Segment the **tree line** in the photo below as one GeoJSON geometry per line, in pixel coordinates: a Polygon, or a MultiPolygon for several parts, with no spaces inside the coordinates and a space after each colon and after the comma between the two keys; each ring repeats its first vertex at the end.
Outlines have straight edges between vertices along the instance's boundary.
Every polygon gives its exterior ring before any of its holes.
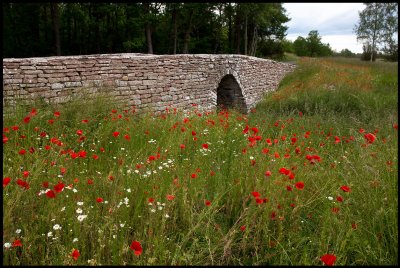
{"type": "Polygon", "coordinates": [[[146,2],[138,3],[3,3],[3,58],[18,57],[30,57],[64,55],[75,55],[128,52],[158,54],[175,54],[198,53],[214,54],[218,53],[239,54],[262,57],[281,57],[284,52],[284,39],[287,28],[284,24],[290,20],[281,3],[152,3],[146,2]]]}

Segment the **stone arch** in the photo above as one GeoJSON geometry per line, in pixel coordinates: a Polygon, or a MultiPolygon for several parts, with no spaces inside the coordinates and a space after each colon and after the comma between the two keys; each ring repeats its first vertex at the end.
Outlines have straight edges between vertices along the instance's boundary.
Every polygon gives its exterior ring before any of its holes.
{"type": "Polygon", "coordinates": [[[243,113],[247,113],[247,107],[243,93],[241,88],[239,84],[235,78],[232,74],[228,74],[223,77],[218,85],[217,92],[217,108],[225,108],[236,109],[243,113]]]}

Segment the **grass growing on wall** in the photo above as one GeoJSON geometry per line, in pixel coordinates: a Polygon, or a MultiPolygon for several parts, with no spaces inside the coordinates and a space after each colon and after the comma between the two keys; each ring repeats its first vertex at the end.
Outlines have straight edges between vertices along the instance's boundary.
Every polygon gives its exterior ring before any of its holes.
{"type": "Polygon", "coordinates": [[[139,114],[131,107],[117,107],[111,101],[100,98],[93,102],[77,100],[65,105],[36,104],[29,107],[19,106],[10,114],[4,117],[3,130],[3,265],[248,265],[324,265],[392,265],[398,262],[398,158],[397,67],[384,63],[369,65],[358,61],[302,59],[298,63],[298,69],[283,80],[278,91],[271,93],[247,116],[232,111],[202,112],[196,107],[185,113],[172,108],[160,115],[139,114]]]}

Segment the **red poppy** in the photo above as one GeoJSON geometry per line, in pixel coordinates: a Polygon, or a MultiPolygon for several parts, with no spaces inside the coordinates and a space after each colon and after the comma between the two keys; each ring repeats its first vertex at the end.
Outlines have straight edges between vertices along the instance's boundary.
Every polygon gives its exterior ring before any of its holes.
{"type": "Polygon", "coordinates": [[[31,118],[29,117],[31,116],[27,116],[23,119],[24,123],[29,123],[31,118]]]}
{"type": "Polygon", "coordinates": [[[372,143],[376,140],[376,136],[375,135],[371,133],[368,133],[364,135],[364,137],[367,141],[368,143],[372,143]]]}
{"type": "Polygon", "coordinates": [[[92,157],[95,161],[96,160],[99,158],[96,154],[93,154],[92,157]]]}
{"type": "Polygon", "coordinates": [[[350,192],[351,191],[350,187],[349,187],[345,185],[343,186],[341,186],[340,189],[341,189],[345,192],[350,192]]]}
{"type": "Polygon", "coordinates": [[[99,203],[103,202],[103,198],[100,197],[96,199],[96,202],[99,203]]]}
{"type": "Polygon", "coordinates": [[[19,126],[12,126],[11,129],[15,131],[17,131],[19,128],[19,126]]]}
{"type": "Polygon", "coordinates": [[[260,196],[259,192],[253,191],[252,194],[255,198],[260,197],[260,196]]]}
{"type": "Polygon", "coordinates": [[[208,200],[205,200],[205,204],[206,206],[210,206],[211,204],[212,203],[208,200]]]}
{"type": "Polygon", "coordinates": [[[93,180],[89,179],[88,179],[87,183],[89,184],[93,184],[95,182],[93,180]]]}
{"type": "Polygon", "coordinates": [[[139,242],[135,240],[135,241],[132,242],[130,247],[134,252],[134,254],[138,256],[141,255],[143,250],[141,245],[140,242],[139,242]]]}
{"type": "Polygon", "coordinates": [[[245,231],[246,227],[245,225],[241,226],[240,229],[241,231],[245,231]]]}
{"type": "Polygon", "coordinates": [[[64,184],[60,182],[61,183],[59,183],[56,185],[54,187],[55,192],[59,193],[59,192],[63,191],[63,189],[65,185],[64,184]]]}
{"type": "Polygon", "coordinates": [[[333,213],[338,213],[340,209],[337,207],[333,207],[332,210],[333,213]]]}
{"type": "Polygon", "coordinates": [[[196,178],[197,176],[196,172],[195,174],[194,172],[192,175],[191,173],[191,178],[196,178]]]}
{"type": "Polygon", "coordinates": [[[7,178],[3,178],[3,188],[9,184],[11,180],[11,178],[9,177],[5,177],[7,178]]]}
{"type": "Polygon", "coordinates": [[[287,169],[283,167],[279,169],[279,173],[282,174],[289,175],[290,174],[290,170],[287,169]]]}
{"type": "Polygon", "coordinates": [[[50,182],[46,181],[42,183],[42,185],[44,188],[48,188],[49,184],[49,183],[50,182]]]}
{"type": "Polygon", "coordinates": [[[20,240],[18,239],[13,242],[12,247],[22,247],[22,244],[20,240]]]}
{"type": "Polygon", "coordinates": [[[18,153],[21,155],[23,155],[27,152],[26,151],[25,149],[21,149],[18,153]]]}
{"type": "Polygon", "coordinates": [[[336,256],[331,254],[326,254],[324,255],[320,258],[320,260],[325,263],[324,264],[328,266],[332,266],[335,262],[336,260],[336,256]]]}
{"type": "Polygon", "coordinates": [[[116,137],[121,133],[116,131],[114,133],[113,131],[113,136],[116,137]]]}
{"type": "Polygon", "coordinates": [[[302,190],[304,187],[304,182],[303,182],[299,181],[301,182],[296,182],[295,187],[300,190],[302,190]]]}
{"type": "Polygon", "coordinates": [[[34,108],[33,107],[30,113],[30,115],[35,116],[37,114],[37,110],[34,108]]]}
{"type": "Polygon", "coordinates": [[[270,172],[269,170],[265,172],[265,176],[269,177],[270,175],[271,177],[271,170],[270,172]]]}
{"type": "Polygon", "coordinates": [[[357,224],[356,223],[352,223],[351,225],[354,230],[357,229],[357,224]]]}
{"type": "Polygon", "coordinates": [[[263,203],[263,199],[262,199],[258,197],[255,198],[257,204],[262,204],[263,203]]]}
{"type": "Polygon", "coordinates": [[[185,148],[185,145],[184,144],[180,144],[180,148],[183,149],[185,148]]]}
{"type": "Polygon", "coordinates": [[[60,116],[60,112],[59,111],[55,111],[54,114],[54,116],[59,117],[60,116]]]}
{"type": "Polygon", "coordinates": [[[166,196],[169,201],[170,199],[170,201],[174,199],[176,197],[173,195],[168,195],[166,196]]]}
{"type": "Polygon", "coordinates": [[[77,261],[79,256],[80,256],[80,254],[78,250],[76,249],[74,249],[71,255],[75,261],[77,261]]]}
{"type": "Polygon", "coordinates": [[[292,191],[292,187],[288,185],[286,187],[287,191],[292,191]]]}
{"type": "Polygon", "coordinates": [[[155,199],[151,197],[148,199],[148,203],[152,203],[156,200],[155,199]]]}
{"type": "Polygon", "coordinates": [[[82,130],[78,130],[77,129],[76,134],[80,136],[81,134],[82,136],[83,132],[82,130]]]}
{"type": "Polygon", "coordinates": [[[129,141],[130,140],[130,136],[127,134],[123,136],[125,137],[124,138],[129,141]]]}
{"type": "Polygon", "coordinates": [[[338,202],[343,202],[343,197],[339,196],[336,197],[336,198],[338,202]]]}
{"type": "Polygon", "coordinates": [[[46,196],[49,198],[55,198],[56,197],[55,193],[51,190],[50,190],[46,192],[46,196]]]}
{"type": "Polygon", "coordinates": [[[6,142],[10,139],[7,137],[6,137],[3,133],[3,144],[8,143],[6,142]]]}
{"type": "Polygon", "coordinates": [[[30,187],[28,183],[24,181],[23,181],[20,179],[18,179],[16,183],[21,187],[27,189],[27,191],[30,187]]]}
{"type": "Polygon", "coordinates": [[[84,119],[80,122],[84,123],[88,123],[89,120],[85,119],[84,119]]]}
{"type": "Polygon", "coordinates": [[[208,149],[209,147],[210,146],[206,143],[205,142],[202,146],[203,149],[208,149]]]}

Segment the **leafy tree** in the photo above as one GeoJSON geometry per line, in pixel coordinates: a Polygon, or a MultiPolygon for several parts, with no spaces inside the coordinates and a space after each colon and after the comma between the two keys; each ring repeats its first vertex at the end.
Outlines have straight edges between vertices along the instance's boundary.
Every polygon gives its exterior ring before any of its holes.
{"type": "Polygon", "coordinates": [[[354,57],[357,55],[355,54],[348,49],[346,48],[347,49],[342,49],[338,55],[344,57],[354,57]]]}
{"type": "Polygon", "coordinates": [[[300,36],[295,40],[293,44],[293,48],[297,56],[322,57],[325,56],[331,56],[333,53],[332,49],[331,49],[329,44],[324,44],[321,42],[321,38],[317,30],[313,30],[311,31],[310,31],[307,38],[304,38],[300,36]]]}
{"type": "Polygon", "coordinates": [[[371,63],[373,60],[373,56],[381,47],[386,45],[386,49],[392,49],[396,47],[396,42],[393,35],[398,32],[398,3],[365,3],[366,7],[363,11],[359,12],[359,23],[355,25],[354,30],[357,36],[357,40],[364,42],[364,54],[369,53],[371,63]]]}
{"type": "Polygon", "coordinates": [[[298,36],[296,40],[294,41],[293,46],[294,51],[297,56],[307,56],[309,55],[308,50],[307,40],[304,37],[298,36]]]}

